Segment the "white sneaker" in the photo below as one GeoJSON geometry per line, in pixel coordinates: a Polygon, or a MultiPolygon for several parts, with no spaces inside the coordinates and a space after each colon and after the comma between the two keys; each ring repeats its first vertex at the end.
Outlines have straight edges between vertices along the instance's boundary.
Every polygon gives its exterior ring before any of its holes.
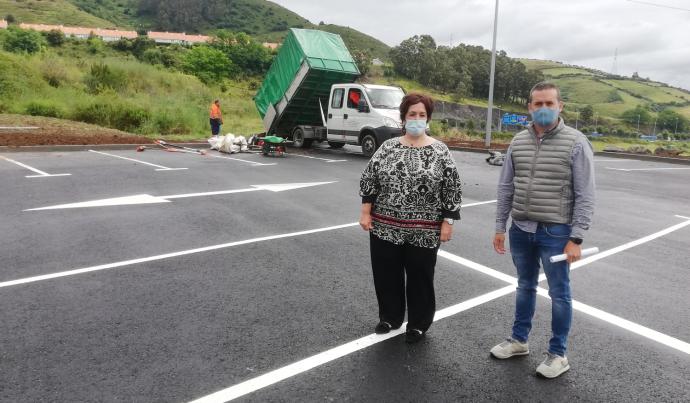
{"type": "Polygon", "coordinates": [[[546,353],[547,357],[536,369],[537,374],[549,379],[558,377],[559,376],[570,369],[569,363],[567,358],[563,357],[550,353],[546,353]]]}
{"type": "Polygon", "coordinates": [[[527,342],[523,343],[516,340],[511,339],[507,339],[507,340],[498,345],[497,345],[490,350],[491,355],[499,359],[506,359],[514,356],[525,355],[529,354],[529,347],[527,342]]]}

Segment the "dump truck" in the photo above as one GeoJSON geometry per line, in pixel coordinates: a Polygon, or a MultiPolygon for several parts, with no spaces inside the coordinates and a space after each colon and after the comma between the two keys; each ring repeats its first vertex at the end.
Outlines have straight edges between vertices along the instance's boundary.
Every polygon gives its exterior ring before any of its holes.
{"type": "Polygon", "coordinates": [[[315,141],[320,142],[327,141],[331,148],[341,148],[346,144],[361,146],[364,155],[371,156],[384,141],[392,137],[401,135],[401,122],[399,114],[399,106],[405,92],[397,87],[355,83],[360,73],[353,58],[339,35],[317,30],[299,29],[290,29],[254,99],[258,111],[262,119],[267,134],[290,139],[295,147],[308,147],[315,141]]]}

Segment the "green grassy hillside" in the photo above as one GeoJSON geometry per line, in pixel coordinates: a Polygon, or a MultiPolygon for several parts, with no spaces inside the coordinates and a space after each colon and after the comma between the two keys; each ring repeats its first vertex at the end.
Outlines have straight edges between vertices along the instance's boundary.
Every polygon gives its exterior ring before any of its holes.
{"type": "Polygon", "coordinates": [[[575,112],[588,105],[592,106],[600,122],[604,121],[608,124],[618,127],[626,126],[621,120],[622,113],[638,106],[646,107],[654,115],[666,109],[670,109],[690,118],[690,91],[674,88],[662,83],[610,75],[596,70],[582,67],[565,65],[557,62],[549,61],[522,59],[528,69],[541,71],[546,78],[560,86],[566,106],[566,110],[570,117],[574,116],[575,112]]]}
{"type": "Polygon", "coordinates": [[[389,58],[390,47],[384,43],[370,36],[348,27],[344,27],[330,24],[326,24],[313,27],[316,29],[338,34],[342,37],[349,49],[355,49],[367,51],[374,57],[380,58],[382,60],[388,60],[389,58]]]}
{"type": "Polygon", "coordinates": [[[90,53],[85,42],[66,43],[60,50],[50,49],[35,55],[23,55],[0,51],[0,113],[49,116],[91,123],[155,137],[163,135],[172,138],[202,138],[208,135],[208,106],[214,98],[221,98],[225,119],[223,131],[244,134],[255,133],[263,129],[252,100],[254,92],[249,81],[228,81],[221,86],[209,86],[200,82],[196,77],[140,62],[133,58],[105,48],[97,54],[90,53]],[[116,89],[109,88],[96,92],[89,90],[88,82],[93,65],[104,65],[121,80],[116,89]]]}
{"type": "Polygon", "coordinates": [[[298,28],[319,29],[341,35],[349,48],[368,51],[374,57],[387,60],[390,48],[384,43],[352,28],[329,24],[316,25],[297,14],[281,6],[267,0],[214,0],[205,2],[209,4],[207,11],[195,0],[184,1],[178,4],[188,5],[187,9],[171,9],[166,15],[174,14],[170,19],[161,19],[156,10],[145,7],[151,0],[0,0],[0,16],[13,15],[18,22],[74,25],[105,28],[117,27],[130,29],[180,31],[191,33],[211,33],[215,30],[222,29],[247,33],[261,41],[274,42],[281,42],[286,35],[289,28],[298,28]]]}
{"type": "Polygon", "coordinates": [[[4,18],[8,15],[12,15],[18,22],[72,25],[106,28],[116,26],[113,22],[100,18],[81,10],[76,6],[67,0],[18,1],[16,0],[0,0],[0,18],[4,18]]]}
{"type": "Polygon", "coordinates": [[[173,15],[169,18],[161,18],[154,7],[145,6],[156,2],[149,0],[60,0],[68,1],[81,10],[122,27],[202,33],[209,33],[218,28],[247,33],[261,41],[274,42],[281,42],[287,33],[288,28],[300,28],[317,29],[340,34],[350,49],[366,50],[374,57],[387,59],[390,48],[379,40],[351,28],[328,24],[316,25],[297,14],[281,6],[267,0],[211,0],[206,2],[208,9],[204,10],[198,1],[190,0],[179,4],[188,5],[189,9],[171,9],[165,15],[173,15]]]}

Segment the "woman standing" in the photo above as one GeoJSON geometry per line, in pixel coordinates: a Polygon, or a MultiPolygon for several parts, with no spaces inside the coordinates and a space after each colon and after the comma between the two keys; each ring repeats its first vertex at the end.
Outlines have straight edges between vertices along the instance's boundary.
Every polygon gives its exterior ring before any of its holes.
{"type": "Polygon", "coordinates": [[[430,97],[413,93],[404,97],[400,106],[400,116],[404,126],[403,136],[385,141],[369,162],[362,174],[360,184],[360,194],[362,201],[360,224],[363,229],[370,232],[370,245],[374,282],[379,308],[379,322],[375,329],[376,333],[386,333],[401,326],[404,320],[406,303],[408,308],[408,323],[406,331],[406,342],[413,343],[421,340],[433,321],[435,310],[435,297],[433,281],[437,254],[440,243],[451,240],[454,222],[460,218],[461,184],[454,160],[446,145],[428,136],[425,131],[433,113],[433,102],[430,97]]]}

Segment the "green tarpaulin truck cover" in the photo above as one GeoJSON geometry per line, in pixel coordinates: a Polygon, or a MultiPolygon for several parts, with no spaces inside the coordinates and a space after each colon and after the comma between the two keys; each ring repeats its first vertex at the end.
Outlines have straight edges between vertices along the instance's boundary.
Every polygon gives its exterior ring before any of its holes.
{"type": "Polygon", "coordinates": [[[360,74],[355,62],[339,35],[317,30],[297,29],[290,29],[261,86],[254,99],[257,108],[267,130],[283,125],[321,125],[319,100],[323,100],[325,109],[332,84],[354,82],[360,74]],[[268,123],[266,118],[267,112],[269,114],[268,123]]]}

